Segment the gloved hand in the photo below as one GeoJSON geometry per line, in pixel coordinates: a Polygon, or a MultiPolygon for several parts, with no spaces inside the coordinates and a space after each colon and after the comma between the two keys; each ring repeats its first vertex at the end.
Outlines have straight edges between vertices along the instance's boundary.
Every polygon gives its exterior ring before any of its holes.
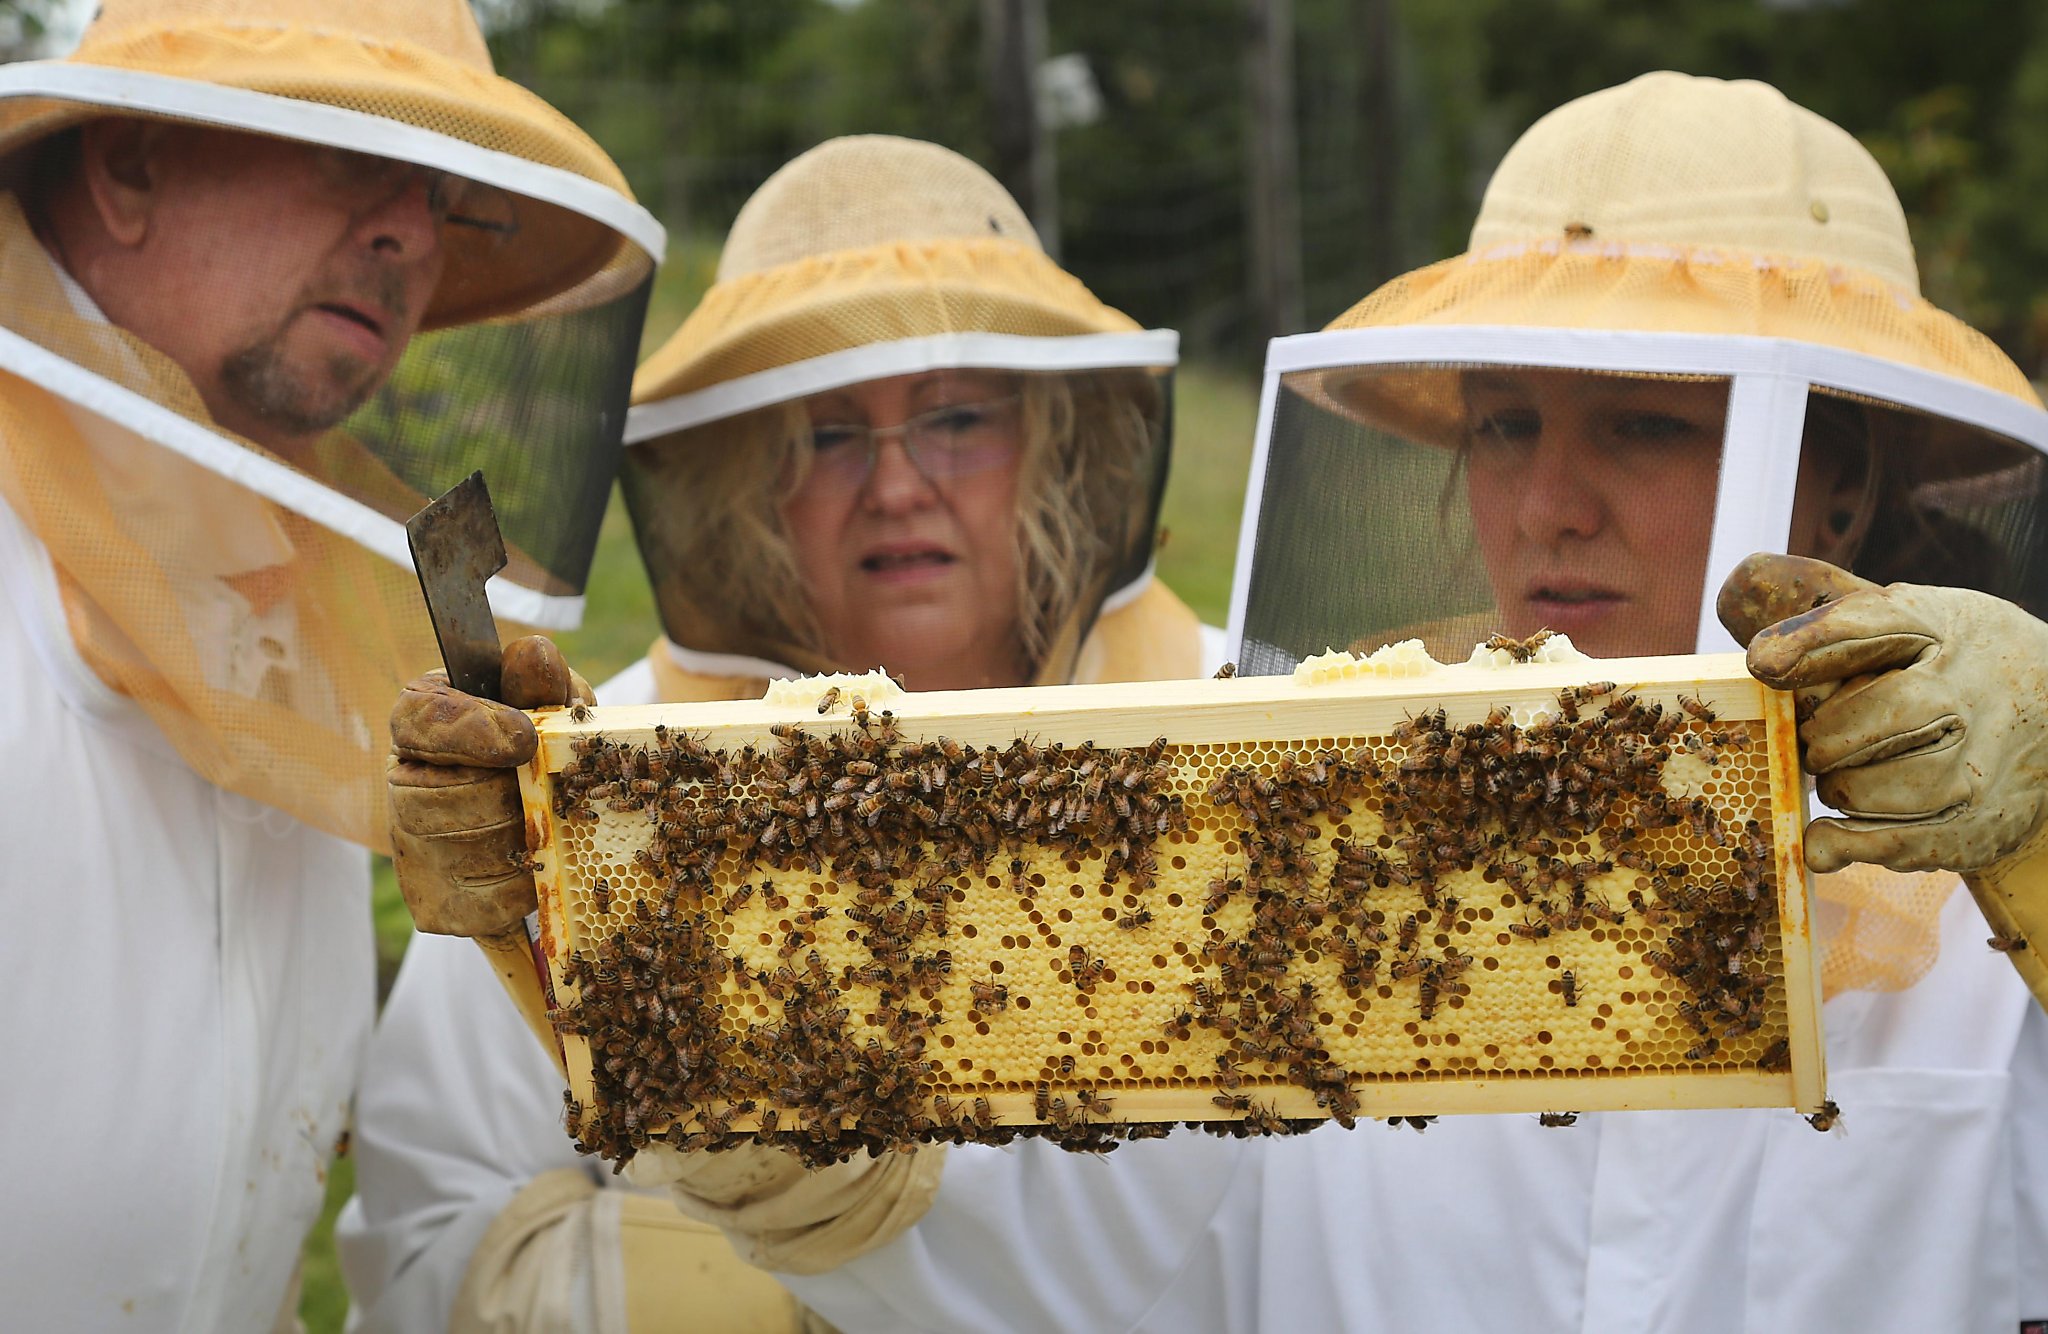
{"type": "Polygon", "coordinates": [[[536,907],[535,886],[527,865],[525,828],[515,771],[536,751],[537,735],[523,709],[595,702],[590,686],[568,666],[557,646],[542,636],[528,636],[506,645],[502,658],[502,703],[470,696],[451,687],[440,670],[418,678],[403,690],[390,718],[394,752],[386,768],[395,868],[399,885],[418,928],[429,933],[482,937],[502,935],[536,907]]]}
{"type": "Polygon", "coordinates": [[[793,1274],[820,1274],[888,1244],[922,1218],[936,1196],[947,1146],[933,1145],[811,1169],[783,1150],[753,1144],[719,1152],[686,1153],[659,1143],[641,1148],[626,1169],[627,1177],[643,1188],[668,1187],[681,1213],[722,1227],[743,1259],[761,1268],[793,1274]]]}
{"type": "Polygon", "coordinates": [[[1806,835],[1806,863],[1817,873],[1864,861],[1901,871],[1986,869],[2018,852],[2041,827],[2048,810],[2048,627],[2009,602],[1971,590],[1903,584],[1879,587],[1818,561],[1760,553],[1745,560],[1723,585],[1717,606],[1724,624],[1748,649],[1749,671],[1769,686],[1796,691],[1825,686],[1799,730],[1806,768],[1816,776],[1819,798],[1843,815],[1814,821],[1806,835]]]}
{"type": "Polygon", "coordinates": [[[1722,586],[1716,606],[1722,622],[1748,649],[1748,669],[1760,680],[1798,695],[1802,752],[1822,800],[1843,815],[1812,821],[1805,836],[1806,862],[1817,873],[1864,861],[1901,871],[1944,869],[1961,872],[1993,932],[1989,944],[2007,955],[2038,1001],[2048,1007],[2048,753],[2048,626],[2006,601],[1970,590],[1899,584],[1881,588],[1819,561],[1757,553],[1746,559],[1722,586]]]}

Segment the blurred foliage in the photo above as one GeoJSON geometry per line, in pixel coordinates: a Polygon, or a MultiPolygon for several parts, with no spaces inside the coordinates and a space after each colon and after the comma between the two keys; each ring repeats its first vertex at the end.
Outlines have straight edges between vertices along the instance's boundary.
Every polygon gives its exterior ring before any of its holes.
{"type": "MultiPolygon", "coordinates": [[[[1929,297],[1988,331],[2037,378],[2048,368],[2048,216],[2034,203],[2048,193],[2048,6],[2013,0],[1697,0],[1678,8],[1625,0],[1295,0],[1295,55],[1307,319],[1318,326],[1397,273],[1461,250],[1487,176],[1515,135],[1556,104],[1656,68],[1765,80],[1860,137],[1891,173],[1909,213],[1929,297]]],[[[487,0],[482,5],[500,68],[560,106],[616,155],[641,196],[685,243],[714,246],[749,191],[793,154],[837,133],[892,132],[933,139],[989,163],[991,132],[979,4],[949,0],[487,0]]],[[[1195,351],[1257,366],[1246,257],[1245,0],[1047,0],[1051,52],[1084,54],[1103,95],[1103,116],[1057,136],[1063,257],[1100,295],[1147,324],[1180,328],[1195,351]]]]}

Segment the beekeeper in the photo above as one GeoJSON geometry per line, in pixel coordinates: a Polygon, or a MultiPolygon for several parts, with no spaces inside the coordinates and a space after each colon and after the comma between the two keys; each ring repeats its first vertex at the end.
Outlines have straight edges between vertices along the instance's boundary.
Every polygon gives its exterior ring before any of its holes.
{"type": "MultiPolygon", "coordinates": [[[[721,255],[717,285],[637,377],[624,488],[665,631],[646,658],[599,692],[608,704],[759,697],[769,677],[886,668],[913,690],[1161,678],[1212,673],[1223,645],[1152,573],[1176,335],[1142,331],[1047,258],[1021,209],[983,169],[939,146],[888,136],[835,139],[786,164],[741,209],[721,255]]],[[[562,1128],[562,1078],[501,993],[482,954],[449,936],[415,936],[372,1049],[357,1121],[358,1192],[337,1237],[363,1327],[525,1329],[800,1328],[806,1316],[769,1277],[739,1262],[717,1229],[679,1216],[665,1194],[625,1191],[600,1161],[579,1158],[562,1128]]],[[[393,723],[401,754],[457,758],[447,734],[475,716],[416,714],[403,704],[393,723]]],[[[409,784],[421,770],[401,767],[400,823],[448,824],[409,784]]],[[[882,1181],[935,1184],[936,1158],[874,1163],[882,1181]]],[[[447,873],[423,854],[398,863],[416,903],[447,873]]]]}
{"type": "Polygon", "coordinates": [[[2016,1330],[2048,1317],[2048,1025],[2036,939],[2048,939],[2048,889],[2032,861],[2042,822],[2048,629],[2017,605],[2040,606],[2039,507],[2048,419],[2023,377],[1989,342],[1921,299],[1902,211],[1880,169],[1848,135],[1764,86],[1656,73],[1560,107],[1517,141],[1490,182],[1468,252],[1391,282],[1320,333],[1276,342],[1232,618],[1246,659],[1274,671],[1329,644],[1476,614],[1516,632],[1551,623],[1607,653],[1727,646],[1712,609],[1724,583],[1735,628],[1757,634],[1750,661],[1765,678],[1811,690],[1848,679],[1813,711],[1801,737],[1833,816],[1808,831],[1823,945],[1829,1091],[1843,1115],[1828,1134],[1789,1111],[1631,1112],[1549,1129],[1532,1117],[1446,1117],[1423,1134],[1372,1125],[1248,1143],[1181,1134],[1095,1160],[1038,1142],[899,1154],[806,1176],[766,1149],[700,1156],[648,1148],[630,1169],[642,1182],[669,1181],[686,1211],[719,1223],[811,1307],[844,1329],[2016,1330]],[[1789,546],[1903,583],[1857,588],[1844,573],[1741,558],[1789,546]],[[2000,936],[2031,941],[2009,957],[1986,949],[1987,920],[1952,870],[1967,872],[2000,936]]]}
{"type": "Polygon", "coordinates": [[[501,588],[508,619],[571,625],[616,455],[639,314],[661,237],[602,151],[539,100],[495,75],[469,7],[458,0],[105,0],[70,58],[0,68],[0,659],[13,695],[0,723],[9,915],[0,954],[20,1015],[0,1042],[10,1094],[0,1101],[0,1325],[19,1330],[257,1330],[292,1321],[300,1243],[318,1212],[374,1014],[367,846],[384,845],[383,723],[392,693],[437,658],[398,520],[476,466],[488,471],[518,560],[501,588]]]}

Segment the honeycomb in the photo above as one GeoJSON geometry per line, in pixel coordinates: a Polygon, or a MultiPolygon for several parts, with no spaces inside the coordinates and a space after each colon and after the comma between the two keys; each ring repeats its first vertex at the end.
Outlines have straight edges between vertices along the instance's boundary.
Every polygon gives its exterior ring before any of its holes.
{"type": "Polygon", "coordinates": [[[1307,685],[1275,679],[900,696],[888,715],[853,697],[831,715],[766,702],[542,713],[542,749],[524,778],[557,1022],[572,1078],[568,1119],[582,1146],[622,1160],[654,1135],[699,1148],[764,1137],[819,1161],[922,1138],[997,1140],[1028,1132],[1094,1150],[1183,1121],[1227,1133],[1284,1132],[1336,1120],[1478,1111],[1558,1112],[1648,1106],[1821,1105],[1817,1005],[1797,840],[1802,807],[1785,701],[1748,680],[1735,657],[1635,660],[1630,681],[1587,683],[1588,662],[1307,685]]]}

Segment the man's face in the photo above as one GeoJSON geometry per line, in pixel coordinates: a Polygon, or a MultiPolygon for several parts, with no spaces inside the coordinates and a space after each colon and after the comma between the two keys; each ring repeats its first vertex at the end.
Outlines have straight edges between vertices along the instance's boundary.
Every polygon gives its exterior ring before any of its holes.
{"type": "Polygon", "coordinates": [[[149,127],[116,165],[129,189],[119,199],[141,218],[112,316],[185,368],[219,424],[289,456],[347,417],[385,382],[416,331],[442,271],[445,203],[427,173],[381,159],[261,136],[179,127],[149,127]]]}

